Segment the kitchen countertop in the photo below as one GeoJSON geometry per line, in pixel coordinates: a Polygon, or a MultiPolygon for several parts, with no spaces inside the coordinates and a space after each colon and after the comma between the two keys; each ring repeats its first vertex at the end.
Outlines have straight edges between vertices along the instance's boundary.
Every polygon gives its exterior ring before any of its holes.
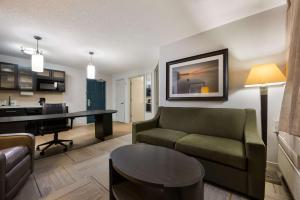
{"type": "Polygon", "coordinates": [[[24,106],[19,105],[15,106],[0,106],[0,109],[10,109],[25,108],[42,108],[42,106],[38,105],[32,105],[24,106]]]}

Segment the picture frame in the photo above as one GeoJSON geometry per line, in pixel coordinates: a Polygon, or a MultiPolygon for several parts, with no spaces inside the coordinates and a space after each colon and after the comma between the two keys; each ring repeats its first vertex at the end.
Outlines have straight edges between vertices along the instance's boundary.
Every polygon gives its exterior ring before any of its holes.
{"type": "Polygon", "coordinates": [[[172,61],[166,63],[166,99],[170,101],[174,100],[201,101],[228,101],[228,49],[223,49],[216,51],[207,53],[193,56],[172,61]]]}

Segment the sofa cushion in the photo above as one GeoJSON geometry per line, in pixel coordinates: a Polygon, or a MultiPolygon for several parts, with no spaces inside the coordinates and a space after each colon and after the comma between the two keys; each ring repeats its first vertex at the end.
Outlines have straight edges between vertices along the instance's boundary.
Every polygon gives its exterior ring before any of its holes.
{"type": "Polygon", "coordinates": [[[197,157],[216,162],[233,167],[244,170],[246,169],[246,163],[245,148],[243,143],[239,141],[230,139],[211,136],[196,134],[190,134],[178,140],[175,146],[175,149],[181,152],[197,157]]]}
{"type": "Polygon", "coordinates": [[[24,146],[18,146],[10,148],[9,148],[2,150],[6,158],[6,172],[10,171],[13,167],[17,165],[29,152],[29,151],[28,147],[24,146]]]}
{"type": "Polygon", "coordinates": [[[155,129],[150,129],[145,131],[139,132],[136,137],[137,141],[140,142],[156,145],[162,146],[170,148],[174,148],[175,146],[176,141],[178,140],[187,134],[181,131],[169,130],[170,129],[153,128],[155,129]]]}
{"type": "Polygon", "coordinates": [[[187,108],[165,107],[161,107],[160,109],[159,128],[163,128],[176,130],[183,131],[190,134],[196,134],[200,133],[203,135],[207,135],[220,137],[224,137],[229,139],[233,139],[242,141],[244,134],[243,134],[246,116],[246,111],[243,109],[216,108],[187,108]]]}

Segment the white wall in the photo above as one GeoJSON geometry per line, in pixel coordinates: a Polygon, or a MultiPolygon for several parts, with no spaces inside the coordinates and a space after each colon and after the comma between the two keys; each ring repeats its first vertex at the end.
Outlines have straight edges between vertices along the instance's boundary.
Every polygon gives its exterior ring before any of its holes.
{"type": "MultiPolygon", "coordinates": [[[[79,111],[86,110],[86,74],[85,70],[77,68],[73,68],[68,66],[63,66],[49,63],[45,63],[45,67],[51,69],[62,70],[66,72],[66,92],[61,94],[57,94],[56,98],[60,98],[58,95],[62,95],[62,99],[68,106],[70,112],[74,112],[79,111]]],[[[10,56],[0,55],[0,62],[7,62],[17,64],[26,67],[30,67],[31,63],[30,59],[19,58],[10,56]]],[[[39,97],[45,97],[46,99],[53,94],[46,92],[39,92],[35,94],[36,101],[30,105],[37,104],[39,97]]],[[[77,118],[74,122],[75,125],[85,124],[87,119],[83,118],[77,118]]],[[[21,105],[26,102],[18,101],[18,104],[21,105]]]]}
{"type": "MultiPolygon", "coordinates": [[[[286,48],[285,39],[285,12],[286,8],[283,6],[224,25],[206,32],[195,35],[162,47],[160,49],[160,53],[159,64],[160,68],[159,72],[160,80],[159,95],[160,93],[159,102],[160,106],[197,107],[219,107],[242,108],[254,108],[257,112],[258,122],[260,122],[260,94],[258,88],[244,88],[244,83],[250,69],[253,64],[268,63],[276,63],[283,68],[286,62],[285,52],[286,48]],[[229,100],[225,102],[191,101],[166,101],[166,62],[195,55],[218,50],[225,48],[229,49],[229,100]]],[[[283,91],[283,86],[279,87],[273,87],[269,89],[269,110],[268,115],[269,119],[268,130],[268,160],[275,162],[277,158],[277,141],[275,135],[271,133],[274,129],[274,124],[273,119],[278,120],[283,91]]]]}
{"type": "MultiPolygon", "coordinates": [[[[125,91],[126,89],[125,96],[125,122],[128,123],[130,122],[130,78],[140,76],[145,76],[145,75],[150,73],[152,77],[152,112],[150,113],[145,112],[145,120],[150,119],[153,117],[154,103],[153,104],[154,96],[154,72],[153,74],[154,70],[155,66],[154,65],[153,69],[142,69],[134,70],[123,73],[118,74],[114,74],[112,77],[112,82],[113,92],[112,96],[113,102],[112,100],[113,109],[116,109],[116,101],[115,103],[116,95],[116,81],[122,79],[126,80],[125,81],[125,91]]],[[[114,120],[116,120],[115,117],[114,120]]]]}

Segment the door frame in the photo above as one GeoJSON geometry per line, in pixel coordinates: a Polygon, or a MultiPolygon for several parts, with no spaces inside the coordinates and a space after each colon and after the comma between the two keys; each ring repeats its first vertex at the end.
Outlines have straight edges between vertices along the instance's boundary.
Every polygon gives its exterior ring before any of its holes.
{"type": "MultiPolygon", "coordinates": [[[[123,78],[122,78],[115,80],[116,89],[117,87],[118,80],[119,81],[124,81],[124,104],[123,103],[124,107],[124,119],[123,121],[119,121],[118,117],[116,117],[117,119],[117,121],[125,123],[126,121],[126,80],[123,78]]],[[[117,101],[116,103],[117,99],[117,94],[116,94],[115,98],[114,102],[115,100],[116,111],[117,109],[117,101]]],[[[116,90],[117,92],[117,88],[116,90]]]]}
{"type": "Polygon", "coordinates": [[[146,113],[145,104],[145,99],[146,95],[145,86],[145,74],[140,74],[142,75],[133,76],[129,78],[129,121],[132,122],[132,101],[131,97],[132,93],[131,88],[131,80],[135,78],[142,77],[143,77],[143,85],[144,89],[143,93],[144,101],[143,99],[144,104],[143,108],[144,118],[145,120],[145,111],[146,113]]]}
{"type": "Polygon", "coordinates": [[[153,75],[154,75],[153,80],[154,80],[153,87],[153,95],[154,93],[153,100],[153,108],[154,106],[153,113],[155,114],[157,113],[159,106],[159,65],[158,63],[156,67],[155,67],[153,75]]]}

